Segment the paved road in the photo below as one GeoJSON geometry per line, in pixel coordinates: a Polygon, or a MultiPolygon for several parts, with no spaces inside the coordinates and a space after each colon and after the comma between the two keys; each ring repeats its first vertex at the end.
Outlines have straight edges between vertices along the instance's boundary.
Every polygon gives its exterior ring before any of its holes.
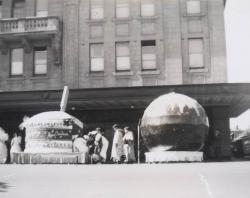
{"type": "Polygon", "coordinates": [[[88,198],[162,198],[250,198],[250,162],[223,162],[219,163],[205,163],[161,164],[123,165],[0,165],[0,198],[76,198],[74,197],[88,198]]]}

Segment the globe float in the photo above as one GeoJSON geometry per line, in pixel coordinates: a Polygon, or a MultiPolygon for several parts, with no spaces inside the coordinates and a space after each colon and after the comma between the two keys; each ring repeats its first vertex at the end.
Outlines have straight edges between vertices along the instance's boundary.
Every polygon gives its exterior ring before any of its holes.
{"type": "Polygon", "coordinates": [[[150,152],[161,151],[201,151],[204,145],[209,129],[209,125],[208,118],[204,109],[197,101],[185,95],[180,94],[176,93],[170,93],[161,96],[154,100],[146,109],[141,120],[140,130],[144,142],[146,146],[150,152]]]}

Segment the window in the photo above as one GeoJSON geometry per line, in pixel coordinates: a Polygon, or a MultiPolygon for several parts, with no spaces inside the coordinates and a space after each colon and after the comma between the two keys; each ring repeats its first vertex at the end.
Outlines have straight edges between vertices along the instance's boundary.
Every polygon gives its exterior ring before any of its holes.
{"type": "Polygon", "coordinates": [[[104,71],[104,55],[103,44],[99,43],[100,44],[90,44],[90,68],[91,72],[99,72],[104,71]]]}
{"type": "Polygon", "coordinates": [[[119,18],[128,18],[130,14],[129,7],[129,0],[116,0],[116,17],[119,18]]]}
{"type": "Polygon", "coordinates": [[[120,43],[116,43],[116,70],[119,71],[126,71],[130,70],[131,65],[130,64],[130,57],[129,42],[118,42],[120,43]]]}
{"type": "Polygon", "coordinates": [[[47,51],[46,47],[40,47],[38,48],[34,48],[34,75],[46,75],[47,73],[47,51]]]}
{"type": "Polygon", "coordinates": [[[187,1],[187,13],[190,14],[197,14],[201,13],[201,6],[200,1],[194,0],[189,0],[191,1],[187,1]]]}
{"type": "Polygon", "coordinates": [[[12,17],[16,18],[20,18],[25,17],[25,1],[23,0],[13,0],[12,9],[12,17]]]}
{"type": "Polygon", "coordinates": [[[36,0],[36,16],[42,17],[44,16],[48,16],[48,0],[36,0]]]}
{"type": "Polygon", "coordinates": [[[23,49],[21,48],[15,48],[17,49],[12,49],[11,52],[11,66],[10,75],[13,76],[18,76],[23,75],[23,49]]]}
{"type": "Polygon", "coordinates": [[[2,17],[2,1],[0,1],[0,20],[2,17]]]}
{"type": "Polygon", "coordinates": [[[90,0],[90,19],[103,19],[104,17],[104,10],[103,6],[104,8],[103,0],[90,0]]]}
{"type": "Polygon", "coordinates": [[[204,67],[203,46],[203,39],[199,38],[195,39],[189,39],[189,64],[190,68],[200,68],[204,67]]]}
{"type": "Polygon", "coordinates": [[[141,15],[142,17],[146,17],[155,16],[155,5],[154,0],[141,0],[141,15]]]}
{"type": "Polygon", "coordinates": [[[149,40],[147,41],[142,41],[141,43],[142,59],[142,70],[155,70],[156,68],[156,45],[155,40],[149,40]]]}

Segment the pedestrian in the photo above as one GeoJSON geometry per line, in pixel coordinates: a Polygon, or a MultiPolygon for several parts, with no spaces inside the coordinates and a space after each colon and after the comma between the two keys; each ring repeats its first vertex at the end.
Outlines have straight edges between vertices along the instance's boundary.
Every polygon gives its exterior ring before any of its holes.
{"type": "Polygon", "coordinates": [[[125,133],[123,137],[124,146],[125,160],[124,162],[127,163],[131,163],[136,161],[135,157],[134,146],[134,137],[133,133],[130,129],[129,127],[125,127],[124,130],[125,133]]]}
{"type": "Polygon", "coordinates": [[[102,129],[102,147],[100,153],[101,159],[102,157],[102,162],[105,163],[107,159],[107,152],[109,144],[109,142],[105,136],[104,137],[104,132],[102,129]]]}
{"type": "Polygon", "coordinates": [[[6,144],[4,143],[9,139],[8,135],[3,128],[0,127],[0,164],[4,164],[6,162],[8,153],[6,144]]]}
{"type": "Polygon", "coordinates": [[[103,161],[103,159],[101,155],[101,151],[103,147],[103,143],[102,142],[103,138],[102,134],[101,129],[102,128],[98,127],[93,131],[89,132],[89,136],[91,137],[92,141],[91,146],[90,144],[91,152],[91,163],[99,163],[103,161]]]}
{"type": "Polygon", "coordinates": [[[81,163],[86,163],[88,162],[89,154],[88,156],[89,150],[89,149],[87,145],[88,136],[86,134],[84,137],[82,133],[80,133],[73,141],[73,152],[78,153],[79,153],[80,156],[78,162],[81,163]]]}
{"type": "Polygon", "coordinates": [[[114,125],[113,126],[114,134],[112,148],[111,156],[111,160],[116,163],[121,163],[123,159],[124,155],[123,140],[123,130],[119,127],[120,126],[116,124],[114,125]]]}
{"type": "Polygon", "coordinates": [[[91,131],[88,133],[88,139],[87,144],[89,148],[89,155],[91,156],[96,152],[95,137],[96,139],[97,131],[95,130],[91,131]]]}
{"type": "Polygon", "coordinates": [[[11,145],[10,154],[12,164],[14,161],[14,153],[20,153],[22,151],[21,147],[21,143],[22,139],[21,136],[18,136],[17,133],[14,133],[14,136],[11,141],[11,145]]]}
{"type": "Polygon", "coordinates": [[[23,116],[23,121],[19,126],[19,128],[21,132],[21,139],[22,137],[21,142],[21,146],[22,150],[25,150],[26,134],[26,125],[29,119],[30,118],[26,115],[23,116]]]}
{"type": "Polygon", "coordinates": [[[96,132],[94,140],[94,148],[95,146],[94,150],[94,153],[99,155],[102,148],[102,137],[101,128],[97,127],[99,128],[96,128],[95,132],[96,130],[96,132]]]}

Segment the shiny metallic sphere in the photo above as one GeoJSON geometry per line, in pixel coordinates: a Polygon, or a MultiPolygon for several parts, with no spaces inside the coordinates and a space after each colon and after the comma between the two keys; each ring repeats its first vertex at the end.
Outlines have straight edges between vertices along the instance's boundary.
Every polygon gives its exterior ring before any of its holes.
{"type": "Polygon", "coordinates": [[[144,112],[141,122],[140,128],[143,140],[147,148],[151,151],[168,151],[172,150],[177,151],[197,151],[202,150],[207,136],[209,127],[208,118],[204,109],[197,101],[185,95],[174,93],[170,93],[161,96],[156,99],[148,106],[144,112]]]}

